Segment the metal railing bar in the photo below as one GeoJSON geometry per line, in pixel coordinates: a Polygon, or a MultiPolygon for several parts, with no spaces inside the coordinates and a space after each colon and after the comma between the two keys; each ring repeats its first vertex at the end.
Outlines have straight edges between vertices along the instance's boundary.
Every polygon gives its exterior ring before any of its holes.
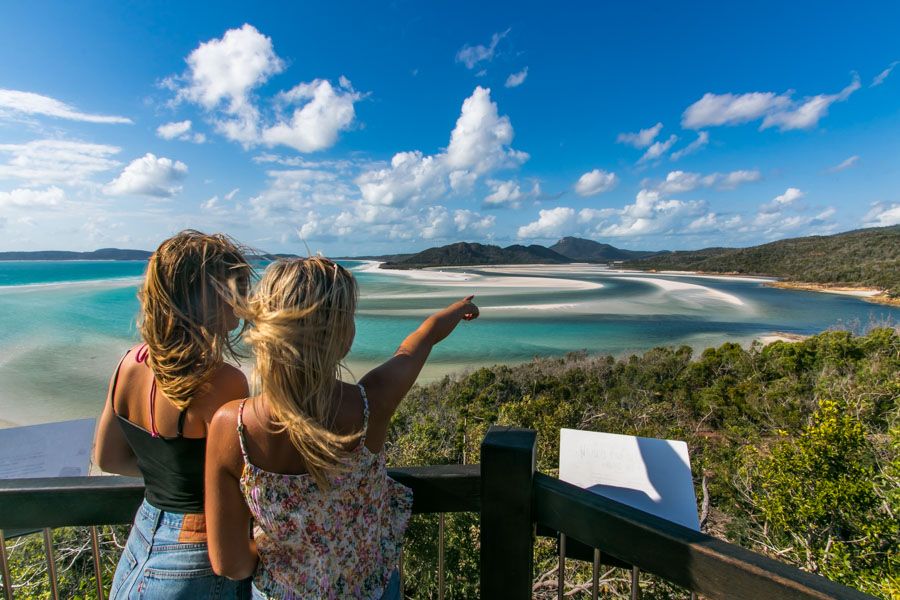
{"type": "Polygon", "coordinates": [[[439,600],[444,600],[445,590],[445,513],[440,513],[439,518],[438,552],[438,594],[439,600]]]}
{"type": "Polygon", "coordinates": [[[557,584],[557,596],[558,600],[564,600],[565,576],[566,535],[564,533],[560,533],[559,538],[559,558],[557,584]]]}
{"type": "Polygon", "coordinates": [[[99,536],[97,526],[90,527],[91,540],[95,574],[97,593],[98,600],[104,600],[104,595],[102,575],[102,569],[99,544],[99,536]]]}
{"type": "Polygon", "coordinates": [[[48,569],[48,576],[50,581],[51,593],[52,600],[59,600],[57,573],[55,561],[55,557],[53,549],[51,528],[43,528],[43,534],[44,546],[48,569]]]}
{"type": "Polygon", "coordinates": [[[599,594],[599,579],[600,573],[601,557],[599,549],[594,548],[593,553],[592,578],[592,600],[598,600],[599,594]]]}
{"type": "Polygon", "coordinates": [[[401,546],[399,558],[399,562],[398,566],[400,585],[400,597],[404,599],[405,585],[404,562],[404,551],[403,546],[401,546]]]}
{"type": "Polygon", "coordinates": [[[631,574],[631,600],[640,600],[640,594],[639,579],[640,571],[638,567],[632,567],[631,574]]]}
{"type": "Polygon", "coordinates": [[[2,571],[2,581],[4,588],[4,594],[5,600],[12,600],[12,582],[9,568],[4,534],[2,529],[0,529],[0,571],[2,571]]]}

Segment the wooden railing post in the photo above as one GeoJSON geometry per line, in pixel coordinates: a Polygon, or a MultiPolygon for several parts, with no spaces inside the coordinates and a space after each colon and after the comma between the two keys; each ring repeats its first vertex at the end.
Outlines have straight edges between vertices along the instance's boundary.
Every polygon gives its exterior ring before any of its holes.
{"type": "Polygon", "coordinates": [[[481,446],[481,463],[480,568],[481,598],[530,599],[532,595],[534,526],[532,511],[532,483],[535,471],[536,432],[532,430],[491,426],[481,446]]]}

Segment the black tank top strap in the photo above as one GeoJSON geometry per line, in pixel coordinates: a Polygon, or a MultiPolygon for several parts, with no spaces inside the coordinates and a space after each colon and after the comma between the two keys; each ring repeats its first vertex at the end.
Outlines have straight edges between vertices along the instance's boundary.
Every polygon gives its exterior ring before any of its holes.
{"type": "Polygon", "coordinates": [[[177,437],[181,438],[183,435],[184,425],[188,408],[188,407],[183,408],[180,412],[177,423],[177,437]]]}
{"type": "Polygon", "coordinates": [[[117,414],[115,407],[115,394],[116,392],[118,379],[121,367],[131,350],[129,349],[122,357],[119,362],[115,370],[111,386],[110,385],[109,399],[108,399],[112,407],[113,414],[117,414]]]}

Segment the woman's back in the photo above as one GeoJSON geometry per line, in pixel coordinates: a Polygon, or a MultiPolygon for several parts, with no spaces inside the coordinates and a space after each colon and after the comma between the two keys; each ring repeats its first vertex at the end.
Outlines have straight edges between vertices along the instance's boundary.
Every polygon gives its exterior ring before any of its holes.
{"type": "MultiPolygon", "coordinates": [[[[411,491],[387,477],[384,454],[367,447],[365,434],[350,452],[344,472],[328,477],[329,487],[321,487],[305,470],[302,459],[286,434],[273,433],[268,417],[259,413],[258,403],[241,401],[237,408],[237,432],[244,463],[240,483],[242,493],[256,524],[255,538],[261,564],[254,577],[254,585],[269,597],[285,597],[295,593],[300,597],[381,598],[398,560],[402,539],[412,505],[411,491]]],[[[369,418],[369,407],[364,387],[353,388],[344,384],[341,388],[342,398],[335,419],[336,430],[367,431],[369,418]]]]}

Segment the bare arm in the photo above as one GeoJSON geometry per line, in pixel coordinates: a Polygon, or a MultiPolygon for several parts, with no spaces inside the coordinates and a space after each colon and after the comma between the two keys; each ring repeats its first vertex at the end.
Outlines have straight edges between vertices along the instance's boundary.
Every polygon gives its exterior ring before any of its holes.
{"type": "Polygon", "coordinates": [[[415,382],[429,355],[432,348],[450,334],[462,320],[473,320],[479,316],[478,307],[472,303],[474,296],[469,296],[430,316],[412,333],[403,341],[392,358],[368,373],[360,381],[367,391],[371,390],[370,399],[375,396],[382,416],[388,421],[400,402],[415,382]]]}
{"type": "Polygon", "coordinates": [[[222,407],[213,417],[208,436],[205,475],[205,509],[208,538],[208,549],[212,568],[216,574],[236,580],[243,579],[253,574],[259,561],[255,543],[249,536],[251,517],[240,489],[239,479],[243,464],[237,432],[237,420],[238,402],[230,402],[222,407]]]}
{"type": "Polygon", "coordinates": [[[111,396],[113,383],[118,374],[114,374],[110,381],[105,405],[102,413],[98,421],[95,437],[93,460],[94,464],[106,472],[135,477],[141,477],[137,464],[137,459],[127,441],[120,425],[117,421],[111,396]]]}

